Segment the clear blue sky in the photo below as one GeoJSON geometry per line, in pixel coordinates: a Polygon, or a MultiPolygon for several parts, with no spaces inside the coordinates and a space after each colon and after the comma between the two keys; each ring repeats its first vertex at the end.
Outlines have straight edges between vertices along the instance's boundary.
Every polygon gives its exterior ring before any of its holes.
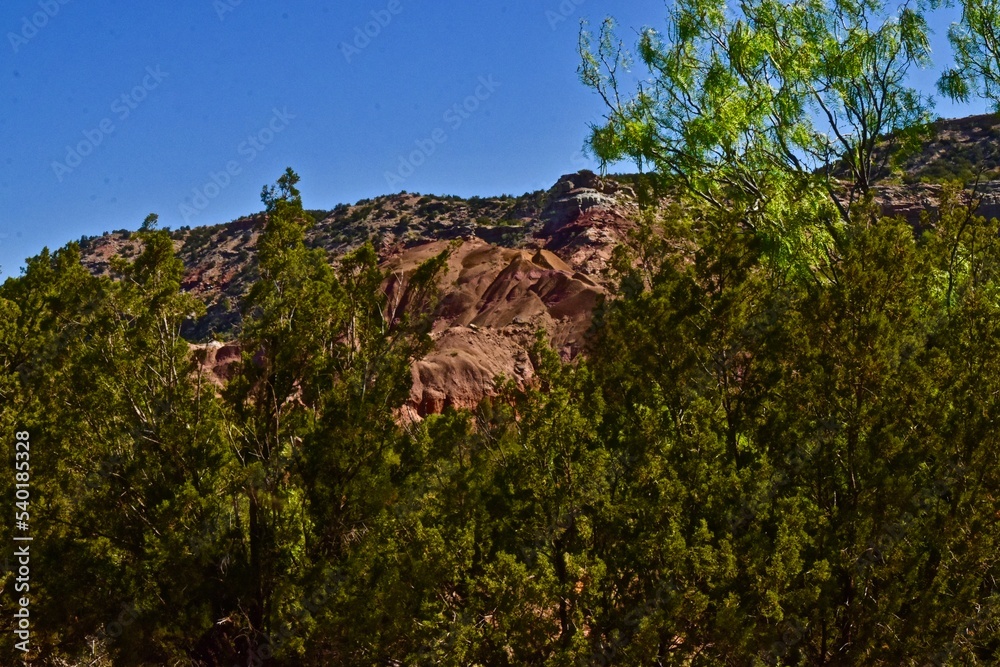
{"type": "MultiPolygon", "coordinates": [[[[178,0],[167,4],[120,0],[4,0],[0,16],[0,276],[17,274],[24,258],[82,236],[139,225],[147,213],[157,212],[164,226],[215,224],[260,209],[259,191],[290,165],[300,173],[305,206],[318,209],[398,190],[457,195],[517,194],[550,186],[562,174],[596,166],[580,152],[588,124],[602,114],[601,102],[578,82],[576,44],[579,22],[615,15],[629,41],[642,26],[663,27],[664,0],[361,0],[276,3],[259,0],[178,0]],[[421,150],[416,163],[401,167],[400,158],[421,150]],[[377,17],[386,25],[369,25],[370,39],[357,35],[377,17]]],[[[946,58],[944,34],[951,15],[939,16],[934,44],[940,62],[946,58]]],[[[946,117],[974,112],[939,104],[937,111],[946,117]]]]}

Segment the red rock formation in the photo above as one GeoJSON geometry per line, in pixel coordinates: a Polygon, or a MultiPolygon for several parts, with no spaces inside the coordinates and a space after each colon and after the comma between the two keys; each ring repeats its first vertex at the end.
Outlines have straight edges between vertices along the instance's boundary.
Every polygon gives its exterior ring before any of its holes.
{"type": "MultiPolygon", "coordinates": [[[[442,298],[432,333],[435,344],[431,353],[414,365],[410,408],[419,415],[442,411],[446,406],[473,408],[484,396],[492,394],[497,376],[508,377],[520,383],[528,381],[534,374],[527,353],[538,330],[544,330],[563,357],[569,359],[578,353],[590,324],[593,310],[606,291],[598,282],[579,272],[555,254],[543,249],[535,251],[497,247],[473,238],[453,248],[441,280],[442,298]]],[[[427,259],[448,248],[446,242],[433,242],[406,250],[386,263],[387,268],[405,274],[427,259]]]]}
{"type": "MultiPolygon", "coordinates": [[[[391,230],[402,224],[403,215],[436,205],[434,198],[395,194],[367,204],[372,220],[352,220],[354,208],[329,215],[310,232],[320,246],[353,224],[358,231],[342,246],[326,245],[333,258],[376,231],[382,234],[379,249],[383,267],[393,272],[386,289],[397,289],[399,279],[430,258],[450,248],[447,266],[440,283],[441,299],[432,330],[433,350],[413,366],[413,388],[405,412],[418,417],[449,407],[472,408],[494,391],[497,377],[507,377],[523,385],[534,376],[528,353],[538,330],[544,331],[565,360],[571,359],[581,352],[595,307],[606,294],[605,270],[614,247],[625,239],[637,209],[632,189],[618,182],[584,172],[563,177],[548,193],[526,195],[516,200],[489,200],[484,210],[495,216],[487,221],[462,207],[469,204],[447,200],[451,218],[412,219],[403,235],[391,230]],[[497,243],[479,238],[479,232],[497,243]],[[393,206],[397,215],[387,216],[393,206]]],[[[178,234],[176,242],[187,267],[182,288],[206,302],[217,323],[208,331],[239,321],[235,307],[246,288],[256,240],[263,223],[259,216],[178,234]]],[[[191,345],[215,384],[222,387],[241,353],[235,344],[214,342],[191,345]]],[[[110,234],[93,245],[83,260],[95,272],[106,272],[108,259],[128,244],[127,239],[110,234]]]]}
{"type": "MultiPolygon", "coordinates": [[[[471,407],[493,391],[498,375],[526,383],[535,374],[526,354],[537,330],[544,330],[566,360],[580,353],[596,304],[608,293],[607,268],[612,252],[633,227],[638,208],[632,177],[602,178],[589,171],[564,176],[550,189],[521,196],[463,199],[402,193],[340,206],[319,216],[319,223],[308,232],[309,244],[326,249],[332,260],[375,235],[383,265],[401,276],[455,243],[440,285],[442,296],[433,329],[434,349],[413,366],[413,388],[406,411],[416,416],[437,412],[448,406],[471,407]]],[[[903,165],[910,183],[876,185],[875,194],[885,213],[903,216],[917,227],[923,211],[933,214],[941,197],[941,185],[918,183],[938,173],[960,175],[966,162],[981,169],[984,179],[978,190],[979,214],[1000,217],[1000,180],[988,180],[1000,176],[1000,117],[989,115],[935,123],[935,137],[903,165]]],[[[187,331],[193,340],[206,340],[213,333],[231,333],[239,324],[236,306],[254,278],[255,244],[265,220],[258,214],[215,227],[176,231],[174,239],[187,268],[183,288],[208,304],[208,315],[187,331]]],[[[117,254],[133,255],[140,250],[127,233],[112,233],[86,245],[83,263],[96,273],[107,273],[110,257],[117,254]]],[[[233,345],[212,343],[195,346],[220,386],[228,377],[239,352],[233,345]]]]}

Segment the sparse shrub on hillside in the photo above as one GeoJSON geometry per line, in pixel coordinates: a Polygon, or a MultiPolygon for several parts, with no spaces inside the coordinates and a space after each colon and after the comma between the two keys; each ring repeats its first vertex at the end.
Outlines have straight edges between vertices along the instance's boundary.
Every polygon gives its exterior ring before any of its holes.
{"type": "Polygon", "coordinates": [[[371,214],[375,207],[373,204],[367,203],[362,205],[359,201],[359,205],[353,209],[348,218],[349,222],[359,222],[368,218],[371,214]]]}
{"type": "Polygon", "coordinates": [[[416,214],[427,216],[433,218],[440,214],[448,213],[453,209],[450,203],[443,201],[429,201],[419,207],[416,214]]]}
{"type": "Polygon", "coordinates": [[[966,129],[971,140],[958,142],[953,136],[932,140],[925,148],[926,158],[922,153],[903,165],[904,181],[910,183],[919,182],[932,183],[957,182],[967,186],[973,183],[978,176],[980,180],[991,180],[1000,167],[1000,137],[991,125],[984,137],[983,126],[966,129]]]}
{"type": "Polygon", "coordinates": [[[196,227],[190,230],[185,240],[184,248],[187,253],[193,253],[199,251],[204,247],[209,244],[213,236],[213,229],[209,227],[196,227]]]}
{"type": "Polygon", "coordinates": [[[305,212],[311,216],[315,221],[319,222],[327,218],[333,211],[328,210],[316,209],[310,209],[305,212]]]}
{"type": "Polygon", "coordinates": [[[467,204],[471,215],[475,215],[480,211],[490,207],[489,202],[481,197],[473,196],[468,199],[467,204]]]}
{"type": "Polygon", "coordinates": [[[392,233],[398,236],[402,235],[409,230],[409,225],[401,220],[392,227],[392,233]]]}

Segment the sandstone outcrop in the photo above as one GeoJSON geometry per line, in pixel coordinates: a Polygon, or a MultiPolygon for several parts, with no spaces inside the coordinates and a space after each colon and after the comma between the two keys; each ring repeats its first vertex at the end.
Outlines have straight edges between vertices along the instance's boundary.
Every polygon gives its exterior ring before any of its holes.
{"type": "MultiPolygon", "coordinates": [[[[428,259],[447,249],[451,253],[439,286],[441,297],[432,329],[433,350],[413,365],[413,387],[405,412],[415,418],[450,407],[471,408],[495,391],[497,378],[507,378],[523,385],[535,375],[528,353],[538,331],[543,331],[564,359],[572,359],[583,350],[595,307],[607,295],[607,264],[614,247],[625,239],[638,208],[631,186],[586,171],[562,177],[548,192],[485,200],[425,197],[403,193],[318,215],[319,222],[309,233],[309,244],[328,249],[332,261],[374,234],[382,263],[392,276],[386,288],[428,259]]],[[[211,335],[226,337],[239,326],[238,304],[255,274],[255,245],[264,221],[259,215],[215,227],[176,232],[175,246],[187,266],[182,289],[207,302],[209,315],[189,329],[192,347],[214,383],[221,387],[230,377],[241,352],[234,342],[196,340],[211,335]]],[[[91,245],[83,260],[94,272],[107,272],[111,255],[137,253],[134,240],[116,232],[91,245]]]]}
{"type": "MultiPolygon", "coordinates": [[[[413,386],[406,412],[417,417],[450,407],[472,407],[494,390],[497,377],[506,377],[523,384],[535,376],[528,353],[538,330],[544,331],[565,360],[583,351],[595,306],[609,294],[608,266],[613,249],[627,238],[639,211],[636,189],[646,182],[635,176],[601,177],[587,170],[561,177],[552,188],[515,197],[435,197],[403,192],[313,213],[318,222],[306,235],[309,245],[325,249],[332,261],[373,237],[384,267],[401,276],[447,248],[451,253],[440,285],[441,299],[432,330],[434,349],[413,365],[413,386]]],[[[187,268],[182,288],[206,303],[208,315],[190,323],[184,332],[220,387],[230,375],[240,352],[233,343],[211,342],[212,338],[230,339],[239,326],[239,302],[256,277],[256,243],[265,221],[258,213],[223,225],[174,231],[175,245],[187,268]]],[[[875,196],[886,214],[903,216],[917,228],[925,211],[931,224],[944,188],[935,177],[967,179],[970,168],[981,176],[976,195],[981,215],[1000,218],[1000,117],[989,115],[936,123],[923,151],[904,162],[904,177],[883,178],[875,187],[875,196]]],[[[141,249],[128,232],[122,231],[83,240],[83,263],[96,273],[107,273],[112,255],[134,256],[141,249]]]]}
{"type": "MultiPolygon", "coordinates": [[[[527,354],[538,330],[544,331],[566,360],[579,354],[591,322],[593,310],[606,291],[596,280],[580,272],[551,251],[501,248],[473,238],[451,249],[446,270],[441,279],[442,298],[432,332],[434,347],[431,353],[414,364],[410,408],[419,415],[442,411],[445,407],[470,408],[493,391],[497,377],[505,377],[523,384],[535,374],[527,354]]],[[[448,248],[447,242],[431,242],[404,251],[385,262],[388,269],[403,274],[413,270],[422,262],[448,248]]]]}

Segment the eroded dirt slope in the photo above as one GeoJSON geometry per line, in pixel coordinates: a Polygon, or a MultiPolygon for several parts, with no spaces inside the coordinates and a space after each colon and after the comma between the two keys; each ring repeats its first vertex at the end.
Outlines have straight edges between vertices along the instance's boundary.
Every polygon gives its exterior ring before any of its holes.
{"type": "MultiPolygon", "coordinates": [[[[441,298],[432,333],[435,348],[413,366],[413,389],[406,412],[417,417],[452,407],[472,407],[494,390],[496,378],[503,376],[523,383],[535,375],[527,352],[542,329],[566,360],[580,353],[596,306],[608,291],[607,263],[615,246],[625,239],[639,206],[628,179],[601,178],[588,171],[562,177],[550,190],[521,196],[466,200],[401,193],[317,214],[318,223],[309,233],[309,244],[326,249],[332,262],[367,239],[375,238],[383,266],[400,277],[446,249],[451,250],[446,271],[440,280],[441,298]]],[[[230,340],[239,327],[238,304],[256,275],[256,243],[265,222],[260,214],[213,227],[177,230],[174,243],[186,267],[183,289],[205,301],[210,314],[189,326],[186,333],[210,374],[219,385],[225,382],[241,352],[230,340]]],[[[135,255],[140,249],[128,232],[120,231],[87,241],[83,262],[94,272],[107,272],[112,255],[135,255]]]]}

